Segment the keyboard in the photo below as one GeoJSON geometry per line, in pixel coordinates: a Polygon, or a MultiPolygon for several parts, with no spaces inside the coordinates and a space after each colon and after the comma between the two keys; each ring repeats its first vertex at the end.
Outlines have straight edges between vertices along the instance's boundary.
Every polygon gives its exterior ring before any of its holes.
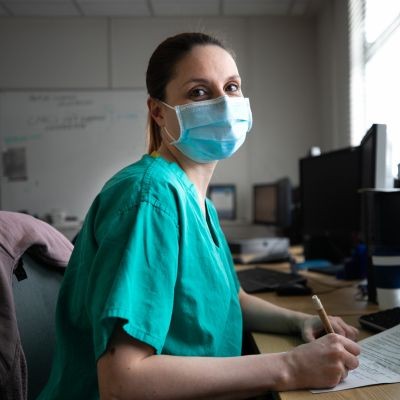
{"type": "Polygon", "coordinates": [[[275,291],[279,286],[300,283],[305,284],[307,279],[298,274],[282,272],[264,268],[256,267],[236,272],[242,287],[246,292],[251,293],[266,291],[275,291]]]}
{"type": "Polygon", "coordinates": [[[369,314],[364,315],[359,318],[360,325],[368,329],[372,330],[376,332],[380,332],[400,324],[400,307],[397,307],[385,310],[384,310],[369,314]]]}

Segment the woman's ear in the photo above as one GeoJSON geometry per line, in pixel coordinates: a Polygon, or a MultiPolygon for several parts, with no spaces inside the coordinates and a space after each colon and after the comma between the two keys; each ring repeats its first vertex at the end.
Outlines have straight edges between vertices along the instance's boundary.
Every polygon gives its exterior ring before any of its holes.
{"type": "Polygon", "coordinates": [[[165,126],[165,122],[164,111],[159,101],[151,97],[150,96],[147,100],[147,104],[150,116],[157,124],[160,128],[161,128],[165,126]]]}

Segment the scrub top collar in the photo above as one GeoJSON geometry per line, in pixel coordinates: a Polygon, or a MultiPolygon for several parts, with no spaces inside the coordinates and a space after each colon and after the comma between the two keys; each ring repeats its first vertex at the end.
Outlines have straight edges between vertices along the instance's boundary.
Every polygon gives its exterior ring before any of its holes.
{"type": "Polygon", "coordinates": [[[189,179],[187,175],[184,170],[180,167],[178,163],[174,161],[169,161],[162,157],[159,153],[155,152],[154,152],[150,155],[146,154],[145,157],[147,158],[151,158],[157,162],[162,163],[172,170],[179,179],[187,189],[189,189],[191,193],[197,197],[197,191],[194,185],[189,179]]]}

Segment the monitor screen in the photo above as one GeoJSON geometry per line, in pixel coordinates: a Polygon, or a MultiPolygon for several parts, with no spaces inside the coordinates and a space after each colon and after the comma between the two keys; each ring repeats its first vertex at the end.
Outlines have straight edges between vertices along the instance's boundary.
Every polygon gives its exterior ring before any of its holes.
{"type": "Polygon", "coordinates": [[[275,183],[254,185],[254,222],[267,224],[276,225],[278,221],[278,205],[277,207],[278,199],[278,187],[275,183]]]}
{"type": "Polygon", "coordinates": [[[213,203],[218,213],[218,217],[223,220],[236,220],[236,186],[232,184],[210,184],[207,191],[207,196],[213,203]]]}
{"type": "Polygon", "coordinates": [[[362,139],[359,147],[360,151],[361,173],[361,177],[360,188],[366,189],[367,188],[386,188],[386,125],[380,124],[373,124],[362,139]]]}
{"type": "MultiPolygon", "coordinates": [[[[358,191],[360,186],[360,153],[358,148],[351,147],[344,149],[325,153],[319,156],[304,158],[300,160],[300,189],[303,238],[305,242],[311,238],[323,238],[335,252],[337,259],[348,256],[360,229],[360,200],[358,191]]],[[[306,258],[314,258],[306,256],[306,258]]],[[[328,256],[326,258],[333,258],[328,256]]]]}
{"type": "Polygon", "coordinates": [[[283,178],[274,182],[253,185],[253,220],[255,224],[273,225],[279,228],[285,228],[289,226],[291,221],[292,196],[291,198],[292,190],[290,180],[287,178],[283,178]]]}

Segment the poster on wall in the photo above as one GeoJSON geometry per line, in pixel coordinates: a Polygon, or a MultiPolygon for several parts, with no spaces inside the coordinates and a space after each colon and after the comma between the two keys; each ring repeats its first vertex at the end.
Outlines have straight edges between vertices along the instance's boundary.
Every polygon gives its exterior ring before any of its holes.
{"type": "Polygon", "coordinates": [[[7,178],[9,182],[16,181],[27,181],[27,171],[26,152],[26,148],[22,147],[8,149],[3,152],[3,176],[7,178]]]}

